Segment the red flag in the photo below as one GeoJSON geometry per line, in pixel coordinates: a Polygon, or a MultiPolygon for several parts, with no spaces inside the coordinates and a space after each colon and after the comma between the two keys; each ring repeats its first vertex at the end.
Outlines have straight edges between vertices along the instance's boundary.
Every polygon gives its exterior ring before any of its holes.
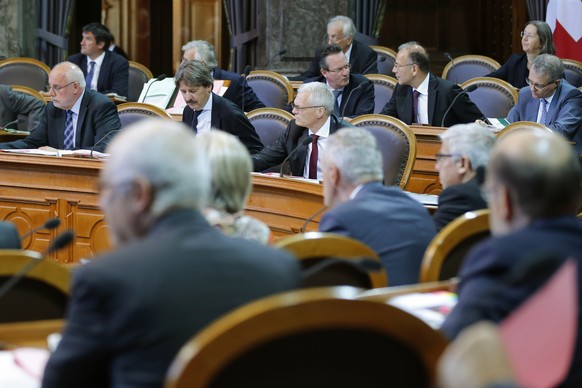
{"type": "Polygon", "coordinates": [[[573,59],[582,62],[582,0],[549,0],[547,7],[547,12],[546,21],[553,32],[557,56],[564,59],[573,59]]]}

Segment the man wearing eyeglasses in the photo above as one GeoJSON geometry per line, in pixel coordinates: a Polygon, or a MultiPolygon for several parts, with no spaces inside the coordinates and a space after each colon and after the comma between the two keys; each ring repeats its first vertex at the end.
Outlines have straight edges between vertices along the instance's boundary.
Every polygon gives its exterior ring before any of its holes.
{"type": "Polygon", "coordinates": [[[582,153],[582,92],[562,79],[564,72],[564,65],[558,57],[543,53],[535,58],[530,68],[529,75],[526,81],[529,86],[522,88],[519,93],[518,102],[510,111],[507,118],[508,122],[529,121],[541,123],[556,132],[564,136],[569,140],[575,142],[575,147],[578,153],[582,153]]]}
{"type": "MultiPolygon", "coordinates": [[[[377,67],[377,53],[368,46],[354,39],[356,33],[356,29],[354,23],[349,17],[343,16],[335,16],[328,21],[327,28],[327,41],[328,45],[336,44],[340,46],[350,64],[352,72],[358,74],[375,74],[378,72],[377,67]]],[[[291,79],[298,80],[304,80],[320,76],[320,56],[321,50],[317,48],[315,57],[309,68],[299,76],[291,79]]]]}
{"type": "Polygon", "coordinates": [[[338,117],[347,117],[352,118],[361,115],[374,113],[374,84],[364,76],[359,74],[353,74],[350,70],[351,66],[339,45],[335,44],[325,47],[321,53],[320,66],[321,76],[305,80],[304,83],[315,82],[323,82],[332,91],[335,100],[334,105],[334,114],[338,117]]]}
{"type": "Polygon", "coordinates": [[[399,79],[391,98],[380,113],[395,117],[408,124],[416,123],[448,127],[457,124],[469,123],[485,119],[483,114],[466,94],[459,96],[462,91],[459,86],[447,80],[440,78],[429,72],[429,58],[425,49],[416,42],[408,42],[399,47],[394,67],[395,78],[399,79]],[[445,113],[451,108],[446,116],[445,113]]]}
{"type": "Polygon", "coordinates": [[[89,149],[102,152],[109,141],[117,132],[121,126],[116,106],[109,98],[97,92],[85,88],[85,78],[79,67],[70,62],[63,62],[56,65],[49,75],[50,90],[48,94],[53,100],[47,104],[45,112],[40,121],[30,135],[23,139],[7,143],[0,143],[0,149],[28,149],[46,147],[64,150],[89,149]]]}
{"type": "Polygon", "coordinates": [[[333,93],[323,84],[318,82],[313,82],[302,85],[299,89],[295,100],[292,104],[294,119],[290,122],[285,131],[272,145],[266,147],[259,153],[252,155],[254,171],[260,172],[279,165],[289,158],[291,175],[322,181],[321,159],[326,147],[327,138],[339,128],[352,125],[343,121],[332,114],[334,107],[333,93]]]}

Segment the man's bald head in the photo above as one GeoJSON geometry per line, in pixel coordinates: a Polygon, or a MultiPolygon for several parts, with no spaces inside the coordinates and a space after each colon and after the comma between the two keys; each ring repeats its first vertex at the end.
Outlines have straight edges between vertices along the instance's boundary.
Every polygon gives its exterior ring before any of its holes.
{"type": "Polygon", "coordinates": [[[556,216],[576,213],[581,203],[581,187],[582,175],[581,168],[571,145],[561,136],[544,131],[524,128],[502,138],[492,152],[488,170],[489,188],[500,184],[507,188],[513,206],[525,216],[531,219],[556,216]]]}

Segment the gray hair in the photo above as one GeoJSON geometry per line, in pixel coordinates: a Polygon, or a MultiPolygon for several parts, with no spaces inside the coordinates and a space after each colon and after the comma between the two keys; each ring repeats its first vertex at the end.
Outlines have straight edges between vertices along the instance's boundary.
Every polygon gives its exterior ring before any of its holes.
{"type": "Polygon", "coordinates": [[[328,116],[332,114],[334,109],[334,98],[332,93],[327,87],[324,83],[318,82],[303,83],[298,90],[298,93],[302,93],[304,92],[310,94],[308,99],[311,106],[323,106],[327,112],[328,116]]]}
{"type": "Polygon", "coordinates": [[[398,48],[398,51],[407,50],[408,54],[409,63],[412,64],[414,63],[417,64],[420,70],[426,73],[428,73],[430,69],[430,65],[429,56],[425,49],[417,42],[411,41],[400,45],[398,48]]]}
{"type": "Polygon", "coordinates": [[[551,82],[561,79],[564,73],[564,66],[561,60],[557,57],[553,55],[547,54],[541,54],[536,57],[531,64],[531,68],[537,73],[548,74],[551,82]]]}
{"type": "Polygon", "coordinates": [[[490,154],[496,141],[496,136],[487,128],[475,123],[469,124],[460,124],[452,126],[439,136],[442,141],[447,141],[452,154],[457,155],[453,158],[458,161],[461,157],[465,157],[470,161],[472,170],[476,170],[480,166],[486,167],[489,160],[490,154]]]}
{"type": "Polygon", "coordinates": [[[350,36],[354,36],[356,32],[356,29],[354,23],[350,17],[344,16],[339,15],[334,17],[330,18],[327,25],[329,26],[329,25],[337,23],[341,23],[342,25],[342,29],[344,37],[350,36]]]}
{"type": "Polygon", "coordinates": [[[109,183],[118,184],[144,179],[152,186],[155,193],[149,216],[155,219],[174,209],[192,209],[201,210],[207,203],[210,184],[210,178],[204,152],[198,144],[192,131],[181,123],[153,118],[146,119],[127,127],[114,138],[107,148],[107,152],[112,155],[106,162],[105,172],[109,183]]]}
{"type": "Polygon", "coordinates": [[[210,206],[220,210],[224,210],[231,214],[240,211],[244,208],[252,187],[251,182],[252,163],[250,155],[247,149],[235,136],[223,131],[214,129],[198,135],[197,140],[199,144],[205,151],[211,174],[211,183],[210,206]]]}
{"type": "Polygon", "coordinates": [[[351,127],[341,129],[330,136],[327,141],[325,152],[325,158],[333,163],[340,171],[344,179],[351,184],[356,185],[372,181],[382,181],[383,177],[382,155],[375,137],[371,132],[364,128],[351,127]]]}
{"type": "Polygon", "coordinates": [[[187,85],[191,87],[212,87],[214,83],[210,68],[202,62],[198,60],[194,60],[190,61],[186,61],[181,64],[174,78],[176,87],[179,87],[182,80],[187,85]]]}
{"type": "Polygon", "coordinates": [[[86,85],[85,77],[81,69],[75,64],[71,62],[65,61],[55,65],[52,70],[64,70],[65,75],[65,79],[69,82],[77,82],[83,89],[86,85]]]}
{"type": "Polygon", "coordinates": [[[182,51],[186,51],[192,49],[196,50],[196,59],[203,62],[212,69],[216,68],[218,65],[216,58],[214,46],[206,41],[200,40],[195,40],[189,42],[182,46],[182,51]]]}

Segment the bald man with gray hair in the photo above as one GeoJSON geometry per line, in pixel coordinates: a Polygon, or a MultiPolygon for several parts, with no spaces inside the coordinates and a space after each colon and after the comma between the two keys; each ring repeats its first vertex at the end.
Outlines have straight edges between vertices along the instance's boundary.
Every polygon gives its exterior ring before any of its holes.
{"type": "Polygon", "coordinates": [[[331,135],[323,159],[324,202],[331,209],[322,217],[319,227],[320,231],[342,234],[359,240],[371,247],[381,258],[391,286],[417,283],[424,251],[436,233],[434,225],[427,210],[397,186],[385,186],[381,183],[383,178],[382,157],[375,137],[366,128],[344,128],[331,135]]]}

